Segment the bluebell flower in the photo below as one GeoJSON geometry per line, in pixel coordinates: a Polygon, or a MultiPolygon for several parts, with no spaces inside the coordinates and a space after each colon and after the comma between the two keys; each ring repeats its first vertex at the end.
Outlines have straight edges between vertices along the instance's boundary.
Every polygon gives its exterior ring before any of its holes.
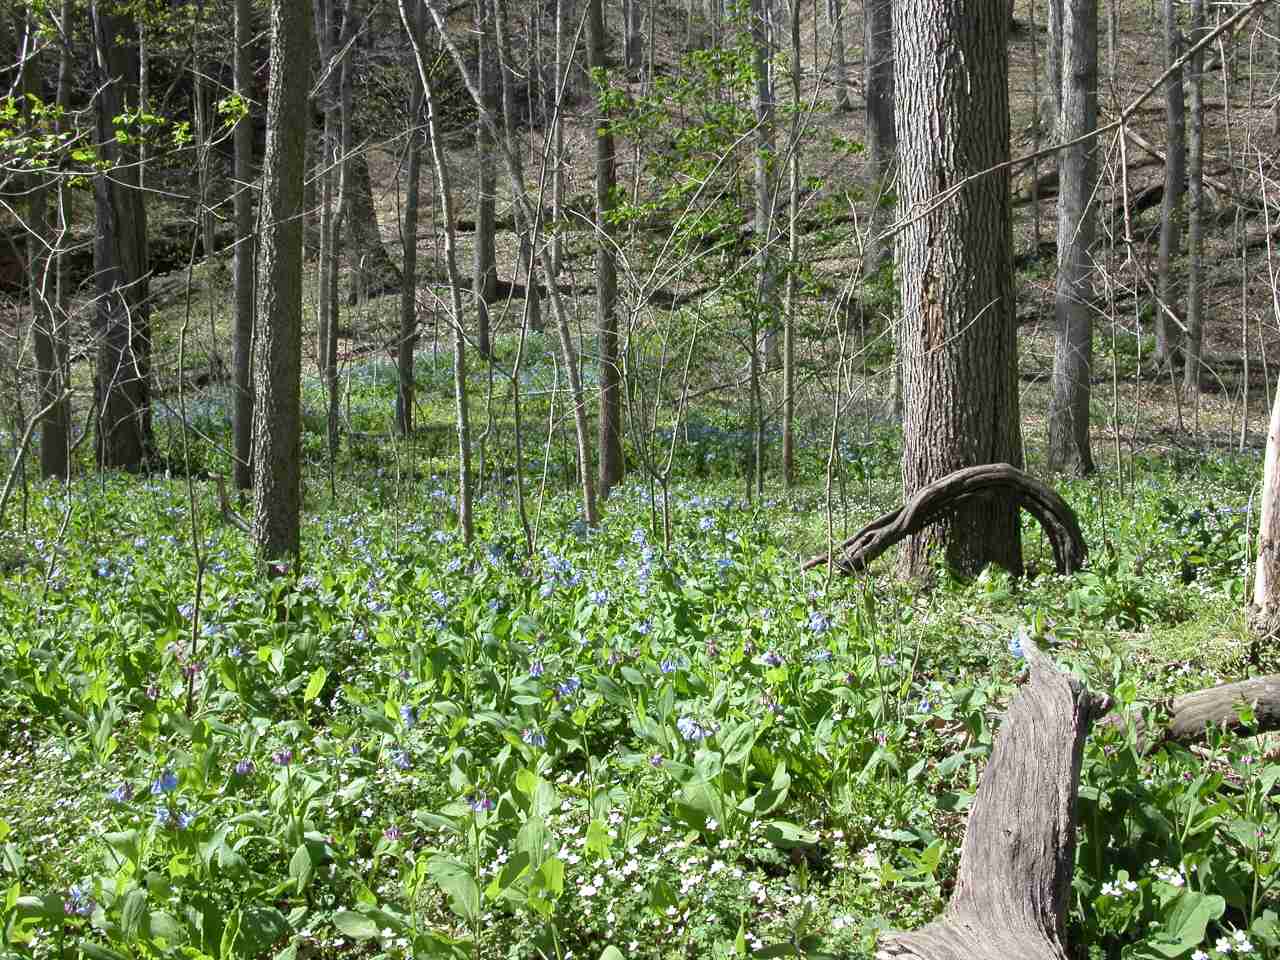
{"type": "Polygon", "coordinates": [[[650,634],[653,626],[651,619],[646,619],[636,624],[635,629],[636,633],[642,636],[646,636],[650,634]]]}
{"type": "Polygon", "coordinates": [[[173,812],[165,805],[160,805],[156,807],[155,816],[155,821],[158,826],[165,827],[170,826],[173,820],[173,812]]]}
{"type": "Polygon", "coordinates": [[[495,805],[493,801],[483,792],[478,792],[467,798],[468,806],[476,813],[493,810],[495,805]]]}
{"type": "Polygon", "coordinates": [[[95,907],[95,903],[84,889],[77,885],[73,885],[69,890],[63,904],[64,914],[70,916],[88,917],[92,914],[95,907]]]}
{"type": "Polygon", "coordinates": [[[455,573],[462,569],[463,563],[462,559],[460,557],[456,557],[447,562],[445,569],[447,573],[455,573]]]}
{"type": "Polygon", "coordinates": [[[256,771],[256,764],[251,758],[244,758],[237,762],[234,769],[237,776],[245,777],[250,776],[256,771]]]}
{"type": "Polygon", "coordinates": [[[831,620],[819,611],[813,611],[810,615],[808,625],[811,632],[818,634],[822,634],[828,631],[831,627],[831,620]]]}
{"type": "Polygon", "coordinates": [[[644,546],[647,542],[647,536],[645,530],[642,528],[636,528],[632,533],[630,539],[632,544],[638,546],[644,546]]]}
{"type": "Polygon", "coordinates": [[[1016,658],[1024,658],[1026,649],[1030,646],[1031,640],[1027,632],[1024,627],[1019,627],[1010,640],[1008,646],[1010,653],[1016,658]]]}
{"type": "Polygon", "coordinates": [[[782,665],[784,661],[780,654],[772,650],[768,650],[763,654],[762,659],[765,665],[772,667],[777,667],[782,665]]]}
{"type": "Polygon", "coordinates": [[[528,745],[540,748],[546,747],[546,736],[540,731],[535,728],[525,728],[521,734],[522,741],[528,745]]]}
{"type": "Polygon", "coordinates": [[[732,559],[728,557],[722,557],[717,560],[717,565],[718,571],[722,574],[727,573],[730,568],[732,567],[733,563],[732,559]]]}
{"type": "Polygon", "coordinates": [[[831,661],[833,657],[831,651],[824,648],[811,652],[809,659],[814,662],[823,663],[831,661]]]}
{"type": "Polygon", "coordinates": [[[151,793],[154,795],[166,794],[175,790],[178,784],[178,778],[176,774],[172,769],[166,768],[156,780],[151,784],[151,793]]]}
{"type": "Polygon", "coordinates": [[[677,720],[676,726],[681,736],[688,741],[697,742],[707,738],[714,732],[714,728],[702,724],[692,717],[684,716],[677,720]]]}
{"type": "Polygon", "coordinates": [[[123,804],[133,800],[134,792],[132,785],[128,783],[123,783],[111,790],[108,794],[109,799],[118,804],[123,804]]]}
{"type": "Polygon", "coordinates": [[[529,673],[531,677],[536,678],[541,677],[545,670],[545,666],[542,660],[535,660],[530,665],[529,673]]]}
{"type": "Polygon", "coordinates": [[[539,595],[541,599],[549,599],[553,594],[555,589],[555,585],[553,581],[546,581],[539,587],[539,595]]]}
{"type": "Polygon", "coordinates": [[[179,811],[176,816],[175,827],[179,830],[186,830],[196,819],[196,814],[186,811],[179,811]]]}
{"type": "Polygon", "coordinates": [[[925,698],[920,701],[919,708],[919,712],[924,713],[930,713],[934,707],[929,699],[925,698]]]}
{"type": "Polygon", "coordinates": [[[178,606],[178,613],[185,619],[191,619],[194,613],[195,608],[193,603],[188,602],[178,606]]]}
{"type": "Polygon", "coordinates": [[[397,825],[393,824],[384,829],[384,839],[393,842],[400,840],[403,835],[402,831],[397,825]]]}
{"type": "Polygon", "coordinates": [[[707,515],[701,518],[699,522],[699,530],[703,532],[709,532],[715,529],[716,524],[715,517],[707,515]]]}
{"type": "Polygon", "coordinates": [[[272,754],[272,762],[278,766],[287,766],[291,764],[293,759],[293,750],[286,748],[272,754]]]}
{"type": "Polygon", "coordinates": [[[879,660],[880,665],[886,667],[893,666],[897,664],[896,656],[892,654],[885,654],[880,657],[879,660]]]}
{"type": "Polygon", "coordinates": [[[392,762],[399,770],[406,771],[412,768],[413,764],[407,752],[400,749],[392,754],[392,762]]]}
{"type": "Polygon", "coordinates": [[[610,596],[608,591],[604,589],[594,590],[589,592],[588,597],[589,602],[595,606],[606,606],[609,602],[610,596]]]}
{"type": "Polygon", "coordinates": [[[662,767],[665,761],[661,753],[654,753],[649,758],[649,764],[656,769],[662,767]]]}
{"type": "Polygon", "coordinates": [[[242,648],[238,644],[232,646],[228,651],[228,656],[234,660],[238,660],[242,658],[243,654],[242,648]]]}
{"type": "Polygon", "coordinates": [[[435,604],[443,608],[449,606],[449,600],[447,595],[443,592],[439,590],[434,590],[430,593],[430,597],[435,604]]]}
{"type": "Polygon", "coordinates": [[[562,697],[567,697],[571,696],[579,690],[581,686],[581,680],[576,676],[570,676],[556,686],[556,693],[562,697]]]}
{"type": "Polygon", "coordinates": [[[407,728],[413,728],[418,723],[418,711],[414,706],[407,704],[402,704],[399,709],[399,715],[402,722],[407,728]]]}

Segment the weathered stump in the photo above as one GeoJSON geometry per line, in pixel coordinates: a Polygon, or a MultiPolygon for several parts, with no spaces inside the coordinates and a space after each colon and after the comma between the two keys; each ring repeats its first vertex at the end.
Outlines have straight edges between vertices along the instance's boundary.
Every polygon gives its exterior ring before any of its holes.
{"type": "Polygon", "coordinates": [[[1106,709],[1106,700],[1091,693],[1078,680],[1058,670],[1049,657],[1028,643],[1025,651],[1031,678],[1015,697],[1004,718],[970,812],[954,894],[941,917],[919,930],[887,934],[878,948],[876,957],[942,960],[1066,960],[1064,927],[1074,863],[1077,792],[1084,744],[1094,719],[1106,709]]]}
{"type": "MultiPolygon", "coordinates": [[[[844,573],[856,573],[865,569],[874,559],[899,542],[933,523],[965,502],[982,497],[1000,496],[1010,498],[1033,515],[1042,526],[1052,546],[1057,572],[1071,574],[1083,565],[1087,550],[1075,513],[1058,493],[1024,472],[1005,463],[980,465],[959,470],[919,490],[900,508],[873,521],[842,543],[834,563],[844,573]]],[[[827,564],[830,558],[824,555],[808,560],[802,567],[807,570],[827,564]]]]}

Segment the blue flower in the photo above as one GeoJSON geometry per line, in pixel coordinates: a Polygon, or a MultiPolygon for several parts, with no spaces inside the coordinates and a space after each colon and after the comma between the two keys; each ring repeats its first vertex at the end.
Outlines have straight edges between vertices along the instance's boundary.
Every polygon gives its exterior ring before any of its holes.
{"type": "Polygon", "coordinates": [[[128,783],[123,783],[111,790],[108,795],[109,799],[118,804],[123,804],[133,800],[134,792],[132,785],[128,783]]]}
{"type": "Polygon", "coordinates": [[[389,841],[393,842],[399,840],[403,835],[402,831],[397,825],[393,824],[384,830],[384,838],[389,841]]]}
{"type": "Polygon", "coordinates": [[[669,658],[661,661],[660,665],[660,672],[664,674],[670,674],[676,672],[681,669],[681,663],[679,658],[669,658]]]}
{"type": "Polygon", "coordinates": [[[405,704],[400,706],[399,711],[399,715],[402,722],[407,728],[413,728],[418,723],[418,711],[413,705],[405,704]]]}
{"type": "Polygon", "coordinates": [[[399,770],[406,771],[412,768],[413,764],[407,752],[402,750],[393,753],[392,758],[393,763],[399,770]]]}
{"type": "Polygon", "coordinates": [[[638,546],[644,546],[647,542],[647,536],[645,530],[642,528],[636,528],[632,533],[630,539],[632,544],[638,546]]]}
{"type": "Polygon", "coordinates": [[[692,717],[684,716],[679,719],[676,724],[677,730],[687,741],[696,742],[705,739],[715,732],[713,727],[704,725],[692,717]]]}
{"type": "Polygon", "coordinates": [[[95,904],[86,891],[77,885],[73,885],[69,890],[63,905],[65,915],[70,916],[89,917],[93,912],[95,904]]]}
{"type": "Polygon", "coordinates": [[[808,623],[810,631],[817,634],[822,634],[831,629],[831,620],[819,611],[813,611],[810,615],[808,623]]]}
{"type": "Polygon", "coordinates": [[[530,677],[537,678],[542,676],[545,670],[545,666],[542,660],[536,660],[531,663],[529,671],[530,677]]]}
{"type": "Polygon", "coordinates": [[[196,814],[186,811],[181,811],[177,813],[175,825],[177,830],[186,830],[196,819],[196,814]]]}
{"type": "Polygon", "coordinates": [[[652,632],[652,622],[649,618],[636,624],[635,628],[635,632],[641,636],[646,636],[652,632]]]}
{"type": "Polygon", "coordinates": [[[1008,648],[1011,654],[1016,658],[1024,658],[1026,651],[1031,644],[1031,640],[1025,628],[1020,626],[1009,641],[1008,648]]]}
{"type": "Polygon", "coordinates": [[[579,690],[581,686],[581,680],[576,676],[570,676],[556,686],[556,692],[559,697],[567,697],[571,696],[579,690]]]}
{"type": "Polygon", "coordinates": [[[661,753],[654,753],[649,758],[649,764],[656,769],[662,767],[665,761],[661,753]]]}
{"type": "Polygon", "coordinates": [[[178,784],[178,779],[176,773],[171,769],[166,768],[161,774],[159,778],[152,783],[150,792],[154,795],[166,794],[175,790],[178,784]]]}
{"type": "Polygon", "coordinates": [[[494,810],[495,803],[483,792],[478,792],[467,798],[467,805],[476,813],[494,810]]]}
{"type": "Polygon", "coordinates": [[[546,747],[546,736],[540,731],[535,728],[525,728],[521,734],[522,741],[528,745],[540,748],[546,747]]]}
{"type": "Polygon", "coordinates": [[[234,769],[237,776],[245,777],[250,776],[256,771],[256,764],[251,758],[244,758],[237,762],[234,769]]]}
{"type": "Polygon", "coordinates": [[[609,602],[610,596],[607,590],[602,589],[589,591],[588,598],[589,602],[595,606],[606,606],[609,602]]]}
{"type": "Polygon", "coordinates": [[[718,571],[722,574],[727,573],[734,563],[730,557],[723,557],[716,560],[718,571]]]}
{"type": "Polygon", "coordinates": [[[716,522],[714,517],[708,515],[701,518],[698,525],[701,532],[708,532],[715,530],[716,522]]]}
{"type": "Polygon", "coordinates": [[[279,766],[287,766],[291,764],[293,759],[293,750],[286,748],[272,754],[272,762],[279,766]]]}
{"type": "Polygon", "coordinates": [[[172,822],[173,818],[173,812],[165,805],[160,805],[156,807],[155,816],[155,821],[158,826],[165,827],[169,826],[172,822]]]}
{"type": "Polygon", "coordinates": [[[772,650],[768,650],[763,654],[762,659],[765,665],[772,667],[777,667],[783,664],[783,658],[776,652],[772,650]]]}

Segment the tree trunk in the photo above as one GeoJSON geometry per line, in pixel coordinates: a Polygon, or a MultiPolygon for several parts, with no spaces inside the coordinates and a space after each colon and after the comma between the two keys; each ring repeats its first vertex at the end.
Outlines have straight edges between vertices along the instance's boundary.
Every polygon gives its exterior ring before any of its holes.
{"type": "MultiPolygon", "coordinates": [[[[1016,695],[1001,724],[969,814],[954,893],[941,917],[919,930],[889,934],[878,941],[877,957],[928,960],[1067,960],[1065,931],[1075,854],[1077,796],[1084,744],[1094,720],[1103,712],[1105,701],[1088,691],[1079,680],[1056,669],[1050,658],[1024,640],[1024,653],[1030,666],[1030,680],[1016,695]]],[[[1008,24],[1004,15],[992,19],[1008,24]]]]}
{"type": "MultiPolygon", "coordinates": [[[[624,465],[621,441],[621,377],[617,310],[617,270],[612,232],[609,216],[614,205],[615,175],[615,147],[608,116],[603,106],[604,95],[594,97],[600,115],[595,122],[594,152],[595,164],[595,229],[596,319],[600,360],[600,395],[598,412],[599,492],[601,499],[606,499],[610,491],[622,478],[624,465]]],[[[607,70],[602,9],[602,0],[588,0],[586,24],[589,67],[593,72],[607,70]]]]}
{"type": "Polygon", "coordinates": [[[1038,107],[1038,124],[1050,143],[1061,142],[1058,129],[1059,115],[1062,105],[1064,75],[1063,70],[1064,42],[1064,0],[1046,0],[1046,52],[1045,67],[1046,93],[1038,107]]]}
{"type": "Polygon", "coordinates": [[[1065,0],[1061,28],[1062,48],[1060,53],[1063,84],[1059,101],[1058,134],[1061,142],[1078,141],[1058,152],[1059,187],[1057,244],[1058,266],[1055,301],[1056,337],[1048,427],[1048,466],[1084,476],[1095,469],[1091,452],[1089,412],[1091,391],[1093,288],[1091,278],[1093,245],[1096,232],[1096,213],[1092,200],[1097,178],[1094,137],[1080,140],[1097,127],[1097,35],[1098,13],[1097,0],[1065,0]]]}
{"type": "MultiPolygon", "coordinates": [[[[896,240],[896,259],[902,294],[904,333],[904,432],[903,479],[905,496],[964,466],[1003,462],[1022,467],[1008,177],[1009,137],[1007,66],[1007,21],[1002,0],[922,0],[894,5],[899,198],[902,212],[911,218],[896,240]],[[978,173],[943,204],[936,203],[937,190],[951,188],[978,173]]],[[[913,537],[904,553],[903,572],[916,578],[927,573],[930,551],[940,545],[952,570],[971,575],[992,561],[1014,572],[1022,568],[1017,508],[1000,499],[966,506],[948,519],[913,537]]]]}
{"type": "MultiPolygon", "coordinates": [[[[873,204],[868,225],[868,236],[874,235],[879,221],[880,198],[889,187],[896,146],[895,128],[892,0],[865,0],[864,25],[864,77],[866,90],[865,105],[868,153],[871,161],[874,184],[872,190],[873,204]]],[[[893,255],[890,244],[873,240],[868,244],[863,261],[865,274],[874,272],[893,255]]]]}
{"type": "MultiPolygon", "coordinates": [[[[466,382],[466,343],[462,321],[462,278],[457,264],[452,189],[437,116],[437,105],[420,39],[421,34],[414,31],[407,5],[412,3],[417,16],[425,5],[409,0],[399,0],[401,19],[409,36],[413,49],[426,112],[427,132],[436,178],[436,189],[440,201],[444,234],[444,257],[449,284],[450,308],[454,331],[454,381],[456,412],[456,431],[459,447],[459,465],[458,522],[463,541],[469,545],[473,535],[472,505],[471,448],[466,382]]],[[[443,36],[443,23],[435,17],[435,10],[430,10],[443,36]]]]}
{"type": "Polygon", "coordinates": [[[834,106],[837,111],[848,111],[853,109],[852,102],[849,93],[847,71],[844,26],[844,0],[828,0],[829,6],[828,12],[831,23],[834,67],[834,106]]]}
{"type": "MultiPolygon", "coordinates": [[[[1167,150],[1157,272],[1157,292],[1160,303],[1157,307],[1155,325],[1156,339],[1154,361],[1161,370],[1171,370],[1179,354],[1180,332],[1169,318],[1165,308],[1176,310],[1176,284],[1174,265],[1181,243],[1185,173],[1185,111],[1182,68],[1177,68],[1165,83],[1167,135],[1167,150]]],[[[1166,67],[1174,63],[1181,55],[1182,43],[1177,21],[1177,0],[1164,0],[1164,30],[1166,67]]]]}
{"type": "MultiPolygon", "coordinates": [[[[477,348],[481,355],[487,357],[491,355],[489,305],[497,296],[496,282],[495,213],[496,173],[493,151],[493,133],[482,123],[478,123],[476,130],[477,168],[477,207],[474,242],[472,291],[476,301],[477,313],[477,348]]],[[[492,34],[491,0],[476,0],[476,24],[478,35],[477,81],[484,100],[484,108],[496,114],[498,93],[495,51],[492,34]]]]}
{"type": "Polygon", "coordinates": [[[558,278],[562,263],[563,251],[562,233],[564,217],[564,180],[565,156],[562,115],[567,92],[568,65],[572,58],[572,41],[576,36],[574,32],[574,16],[575,0],[557,0],[555,28],[555,68],[553,98],[551,105],[552,139],[551,155],[553,163],[551,176],[552,204],[552,218],[556,225],[551,247],[552,277],[558,278]]]}
{"type": "MultiPolygon", "coordinates": [[[[63,239],[54,236],[48,208],[49,181],[34,173],[27,188],[27,257],[31,314],[31,329],[38,394],[37,409],[50,408],[40,423],[40,460],[42,477],[68,477],[69,401],[63,395],[66,388],[66,349],[58,294],[57,257],[63,239]]],[[[27,15],[24,43],[19,66],[24,111],[29,110],[31,102],[25,97],[38,97],[43,102],[42,78],[44,59],[39,51],[36,18],[30,11],[27,15]]]]}
{"type": "Polygon", "coordinates": [[[641,32],[642,18],[641,0],[623,0],[624,54],[624,67],[629,74],[637,73],[641,70],[643,61],[643,37],[641,32]]]}
{"type": "Polygon", "coordinates": [[[383,242],[372,189],[367,148],[353,151],[345,165],[345,206],[344,223],[347,233],[351,264],[351,281],[347,298],[348,306],[363,303],[371,298],[401,291],[401,271],[392,260],[383,242]]]}
{"type": "MultiPolygon", "coordinates": [[[[253,220],[252,158],[253,148],[253,122],[251,114],[247,112],[233,131],[235,192],[234,211],[236,237],[233,264],[234,314],[233,357],[234,396],[233,417],[233,481],[236,489],[248,489],[252,482],[251,448],[252,438],[253,385],[251,374],[252,343],[254,330],[256,261],[256,232],[253,220]]],[[[253,101],[252,25],[250,0],[235,0],[234,49],[234,79],[236,91],[247,108],[253,101]]]]}
{"type": "Polygon", "coordinates": [[[1260,513],[1258,555],[1255,570],[1251,618],[1257,633],[1265,639],[1272,639],[1280,635],[1280,390],[1276,390],[1273,402],[1267,439],[1260,513]]]}
{"type": "Polygon", "coordinates": [[[783,322],[783,348],[782,361],[783,387],[782,410],[782,469],[784,488],[790,491],[794,482],[795,357],[794,334],[800,264],[799,226],[800,206],[800,112],[802,74],[800,36],[800,0],[792,0],[790,15],[790,75],[793,109],[791,117],[788,151],[788,264],[783,322]]]}
{"type": "Polygon", "coordinates": [[[301,369],[302,222],[306,132],[309,121],[311,19],[301,0],[270,0],[270,78],[262,205],[262,255],[263,273],[258,314],[260,322],[254,354],[255,391],[253,465],[256,497],[253,530],[254,549],[260,563],[299,559],[302,485],[300,385],[301,369]]]}
{"type": "MultiPolygon", "coordinates": [[[[421,133],[419,126],[423,108],[423,82],[414,68],[410,112],[410,127],[406,163],[407,181],[402,229],[403,251],[403,269],[401,277],[400,326],[397,350],[398,388],[396,402],[396,423],[401,434],[406,437],[412,434],[415,394],[414,356],[417,339],[417,233],[420,199],[421,133]]],[[[407,25],[415,48],[421,45],[424,31],[423,8],[417,3],[411,23],[407,25]]]]}
{"type": "Polygon", "coordinates": [[[96,330],[98,341],[96,390],[98,401],[97,463],[103,467],[141,468],[152,452],[150,389],[150,341],[146,212],[133,154],[115,139],[114,118],[123,113],[127,104],[137,102],[137,66],[136,29],[130,20],[112,13],[113,7],[99,0],[92,4],[98,86],[96,124],[103,157],[112,169],[95,177],[95,227],[94,264],[97,297],[96,330]]]}
{"type": "MultiPolygon", "coordinates": [[[[1204,292],[1204,268],[1203,261],[1204,239],[1203,110],[1203,52],[1194,55],[1188,64],[1190,71],[1190,125],[1188,136],[1188,264],[1186,361],[1184,371],[1184,389],[1194,397],[1198,420],[1203,332],[1204,292]]],[[[1203,0],[1191,0],[1191,44],[1197,43],[1203,35],[1205,27],[1203,0]]]]}

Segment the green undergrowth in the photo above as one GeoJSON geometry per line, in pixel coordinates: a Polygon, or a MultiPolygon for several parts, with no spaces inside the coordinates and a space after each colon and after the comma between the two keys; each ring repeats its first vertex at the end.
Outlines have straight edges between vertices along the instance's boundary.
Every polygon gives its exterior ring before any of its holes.
{"type": "MultiPolygon", "coordinates": [[[[1085,571],[1059,578],[1041,536],[1029,522],[1023,540],[1036,574],[1020,581],[994,570],[963,584],[941,572],[928,592],[895,582],[889,556],[860,579],[800,573],[800,561],[895,504],[898,448],[891,433],[839,441],[840,468],[827,497],[823,451],[806,462],[807,486],[747,502],[737,431],[709,414],[679,436],[664,531],[661,489],[635,476],[608,501],[598,529],[584,528],[564,477],[542,487],[543,465],[530,465],[525,485],[536,547],[528,554],[510,473],[495,468],[479,500],[476,543],[464,547],[452,525],[452,481],[421,448],[362,462],[347,444],[330,494],[320,458],[312,463],[301,567],[258,578],[245,537],[223,519],[204,480],[110,477],[29,491],[24,529],[8,538],[0,611],[0,953],[25,957],[591,957],[820,956],[872,957],[878,931],[925,923],[951,894],[967,810],[1002,713],[1025,670],[1012,641],[1023,635],[1127,710],[1156,710],[1173,694],[1276,667],[1269,649],[1253,667],[1242,613],[1257,458],[1128,463],[1124,474],[1064,483],[1092,551],[1085,571]]],[[[1170,745],[1142,756],[1121,727],[1095,730],[1084,759],[1069,936],[1077,957],[1177,957],[1276,954],[1274,858],[1279,833],[1272,792],[1280,767],[1258,742],[1217,735],[1193,750],[1170,745]]],[[[392,382],[374,372],[364,390],[385,402],[392,382]]]]}

